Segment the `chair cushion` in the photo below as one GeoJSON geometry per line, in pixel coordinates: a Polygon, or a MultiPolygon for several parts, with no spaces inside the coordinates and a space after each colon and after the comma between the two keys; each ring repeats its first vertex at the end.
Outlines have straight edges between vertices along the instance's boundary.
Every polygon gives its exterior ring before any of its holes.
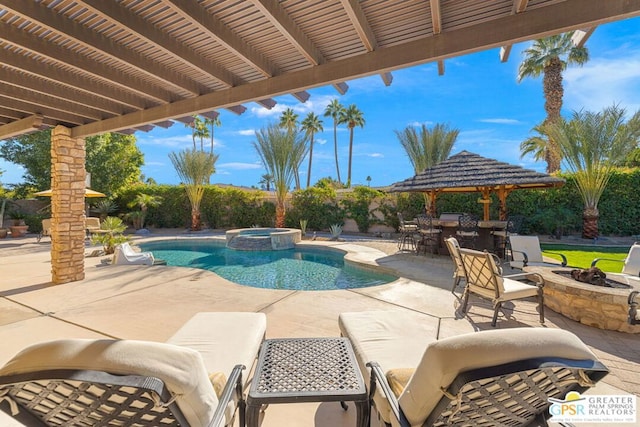
{"type": "Polygon", "coordinates": [[[510,329],[484,331],[461,335],[441,340],[429,345],[408,384],[399,398],[400,405],[405,415],[412,425],[421,425],[443,396],[441,389],[447,389],[459,373],[474,369],[493,366],[537,357],[557,357],[575,360],[596,360],[596,357],[577,336],[565,330],[542,328],[512,328],[510,329]]]}
{"type": "Polygon", "coordinates": [[[534,285],[504,277],[503,280],[504,291],[501,295],[499,299],[501,301],[506,301],[529,297],[538,295],[538,287],[534,285]]]}
{"type": "Polygon", "coordinates": [[[415,368],[398,368],[389,370],[386,374],[386,378],[389,385],[396,398],[400,396],[415,371],[415,368]]]}
{"type": "Polygon", "coordinates": [[[209,379],[201,356],[197,351],[182,347],[160,343],[130,340],[109,340],[67,339],[32,345],[19,353],[0,369],[0,375],[8,375],[56,369],[94,370],[123,375],[139,375],[159,378],[164,382],[167,388],[176,398],[176,402],[191,426],[208,426],[218,404],[218,400],[209,379]]]}
{"type": "Polygon", "coordinates": [[[229,378],[234,366],[241,363],[248,369],[242,374],[247,381],[249,377],[248,373],[253,365],[266,332],[266,317],[264,313],[239,312],[202,312],[195,315],[180,328],[166,343],[182,346],[198,351],[204,360],[204,364],[208,372],[221,372],[229,378]]]}
{"type": "MultiPolygon", "coordinates": [[[[438,328],[437,319],[420,313],[409,311],[368,311],[364,312],[351,312],[339,314],[339,326],[341,335],[350,339],[360,368],[367,384],[370,379],[370,371],[365,364],[371,361],[378,362],[385,375],[392,369],[401,368],[415,368],[423,354],[428,344],[436,340],[438,328]]],[[[378,412],[386,422],[390,422],[390,407],[378,389],[374,397],[378,412]]]]}

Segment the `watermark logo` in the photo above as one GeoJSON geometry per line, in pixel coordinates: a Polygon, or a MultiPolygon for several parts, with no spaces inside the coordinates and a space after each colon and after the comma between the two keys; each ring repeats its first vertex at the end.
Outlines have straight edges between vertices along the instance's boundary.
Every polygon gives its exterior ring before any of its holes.
{"type": "Polygon", "coordinates": [[[561,423],[585,422],[596,423],[635,423],[637,419],[637,397],[634,395],[594,395],[584,396],[577,392],[573,391],[567,393],[564,400],[552,398],[547,399],[552,404],[549,408],[549,412],[552,416],[550,421],[561,423]]]}

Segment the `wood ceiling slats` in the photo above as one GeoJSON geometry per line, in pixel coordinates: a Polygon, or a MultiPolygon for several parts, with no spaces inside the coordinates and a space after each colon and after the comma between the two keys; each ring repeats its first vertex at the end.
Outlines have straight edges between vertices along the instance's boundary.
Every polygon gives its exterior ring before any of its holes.
{"type": "Polygon", "coordinates": [[[197,113],[207,113],[224,108],[240,113],[245,109],[240,103],[254,101],[266,106],[274,106],[273,95],[291,94],[301,101],[308,99],[307,88],[328,84],[345,90],[345,79],[381,73],[381,85],[392,82],[391,70],[411,65],[442,60],[462,53],[500,46],[572,28],[589,29],[600,23],[640,15],[640,0],[491,0],[231,0],[0,0],[0,121],[6,125],[41,112],[45,125],[80,126],[71,132],[80,136],[110,130],[143,130],[197,113]],[[440,16],[442,32],[438,37],[443,43],[433,44],[433,16],[440,16]],[[526,4],[525,10],[514,17],[512,8],[526,4]],[[431,5],[439,6],[440,14],[432,14],[431,5]]]}

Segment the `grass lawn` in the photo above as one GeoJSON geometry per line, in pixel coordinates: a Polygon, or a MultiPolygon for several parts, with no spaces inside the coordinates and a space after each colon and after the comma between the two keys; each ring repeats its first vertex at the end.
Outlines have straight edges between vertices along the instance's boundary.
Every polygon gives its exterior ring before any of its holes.
{"type": "MultiPolygon", "coordinates": [[[[589,268],[593,260],[597,258],[602,258],[622,260],[628,255],[629,247],[605,247],[594,245],[592,246],[588,245],[582,246],[544,243],[540,245],[544,251],[562,253],[567,258],[568,266],[583,268],[589,268]]],[[[619,262],[601,261],[597,265],[603,272],[621,272],[623,264],[619,262]]],[[[561,257],[548,252],[544,252],[543,255],[554,259],[561,260],[561,257]]]]}

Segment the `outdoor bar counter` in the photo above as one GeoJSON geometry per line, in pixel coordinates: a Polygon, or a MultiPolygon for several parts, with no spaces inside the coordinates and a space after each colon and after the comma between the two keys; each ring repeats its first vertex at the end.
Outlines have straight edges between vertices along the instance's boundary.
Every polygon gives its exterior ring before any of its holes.
{"type": "MultiPolygon", "coordinates": [[[[490,220],[478,220],[478,237],[476,238],[474,250],[487,250],[494,253],[496,249],[493,235],[490,231],[499,230],[505,230],[508,221],[490,220]]],[[[439,219],[433,219],[433,225],[441,228],[439,254],[447,254],[449,253],[444,240],[449,237],[456,237],[456,232],[458,228],[458,222],[457,217],[462,214],[444,214],[439,219]],[[455,219],[452,218],[455,215],[455,219]]]]}

